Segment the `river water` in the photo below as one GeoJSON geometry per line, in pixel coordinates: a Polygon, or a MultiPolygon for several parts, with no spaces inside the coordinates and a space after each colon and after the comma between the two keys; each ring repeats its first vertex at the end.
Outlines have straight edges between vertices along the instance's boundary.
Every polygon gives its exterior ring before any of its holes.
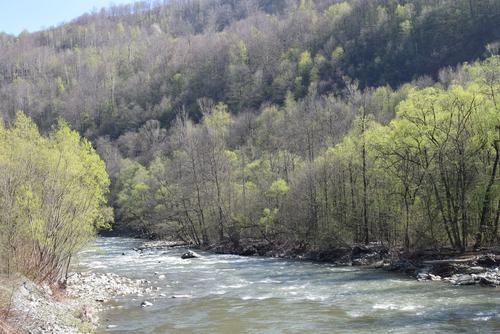
{"type": "Polygon", "coordinates": [[[161,288],[150,295],[121,297],[112,302],[112,307],[101,315],[103,325],[99,333],[288,333],[500,333],[500,288],[455,287],[445,283],[419,281],[383,271],[354,267],[336,267],[332,265],[270,258],[246,257],[200,253],[201,258],[182,260],[180,256],[185,249],[151,250],[140,253],[132,249],[143,243],[138,240],[123,238],[98,238],[95,246],[81,253],[79,270],[118,274],[129,278],[150,280],[149,285],[161,288]],[[139,305],[146,300],[154,304],[144,309],[139,305]]]}

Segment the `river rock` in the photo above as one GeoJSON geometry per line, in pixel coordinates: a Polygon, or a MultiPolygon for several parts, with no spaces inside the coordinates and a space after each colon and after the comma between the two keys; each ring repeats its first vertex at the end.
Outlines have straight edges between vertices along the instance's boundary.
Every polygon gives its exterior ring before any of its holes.
{"type": "Polygon", "coordinates": [[[417,274],[417,280],[422,281],[430,280],[431,278],[429,273],[425,272],[421,272],[417,274]]]}
{"type": "Polygon", "coordinates": [[[485,272],[485,268],[480,266],[475,266],[467,268],[467,273],[472,274],[479,274],[485,272]]]}
{"type": "Polygon", "coordinates": [[[477,265],[487,267],[492,267],[496,265],[497,265],[496,258],[497,257],[493,254],[487,254],[479,257],[475,262],[477,265]]]}
{"type": "Polygon", "coordinates": [[[486,276],[482,276],[484,277],[480,277],[479,282],[482,285],[496,287],[500,285],[500,280],[497,276],[497,278],[486,276]]]}
{"type": "Polygon", "coordinates": [[[469,274],[458,274],[460,275],[456,275],[452,276],[450,280],[452,284],[457,285],[472,285],[476,284],[476,280],[474,276],[469,274]]]}
{"type": "Polygon", "coordinates": [[[441,281],[442,279],[442,277],[438,275],[429,274],[430,280],[433,281],[441,281]]]}
{"type": "Polygon", "coordinates": [[[448,263],[444,262],[446,263],[437,263],[433,265],[431,271],[434,275],[438,275],[442,277],[449,277],[455,274],[457,274],[465,272],[467,268],[467,266],[452,263],[448,263]]]}
{"type": "Polygon", "coordinates": [[[197,258],[197,257],[192,251],[188,251],[184,253],[181,256],[182,259],[186,259],[197,258]]]}
{"type": "Polygon", "coordinates": [[[144,308],[149,307],[153,305],[151,302],[147,301],[143,301],[141,304],[141,307],[144,308]]]}
{"type": "Polygon", "coordinates": [[[352,258],[352,265],[355,266],[373,265],[373,264],[378,262],[382,260],[380,254],[376,253],[367,253],[369,254],[365,254],[352,258]]]}

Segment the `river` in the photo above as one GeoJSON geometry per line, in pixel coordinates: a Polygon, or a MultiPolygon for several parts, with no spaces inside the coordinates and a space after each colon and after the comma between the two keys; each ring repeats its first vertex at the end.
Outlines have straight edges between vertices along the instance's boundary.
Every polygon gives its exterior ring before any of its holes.
{"type": "Polygon", "coordinates": [[[216,333],[224,334],[247,333],[500,333],[500,289],[476,287],[457,287],[438,282],[418,282],[413,279],[378,270],[355,267],[336,267],[332,265],[271,258],[218,255],[200,252],[201,258],[183,260],[179,257],[186,249],[148,250],[141,253],[132,250],[142,244],[140,240],[121,238],[99,238],[94,246],[82,252],[77,269],[83,271],[110,272],[131,278],[149,280],[151,285],[161,289],[141,297],[133,296],[121,297],[113,301],[111,308],[101,315],[102,323],[99,333],[216,333]],[[139,305],[146,300],[154,305],[144,308],[139,305]]]}

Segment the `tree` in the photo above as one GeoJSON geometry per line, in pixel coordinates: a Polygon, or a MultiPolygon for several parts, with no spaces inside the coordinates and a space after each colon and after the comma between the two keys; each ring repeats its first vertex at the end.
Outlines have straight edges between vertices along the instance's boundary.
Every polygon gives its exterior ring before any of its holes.
{"type": "Polygon", "coordinates": [[[393,126],[405,131],[400,137],[401,143],[408,149],[417,150],[418,156],[409,160],[425,173],[426,184],[431,187],[434,194],[434,203],[439,213],[451,245],[458,249],[465,250],[473,228],[472,222],[475,218],[471,215],[475,210],[471,204],[475,194],[482,191],[477,181],[484,177],[484,167],[478,169],[478,163],[484,153],[490,150],[495,124],[498,124],[498,114],[491,100],[484,96],[477,85],[472,84],[465,88],[454,86],[445,91],[438,88],[429,88],[411,93],[408,99],[400,104],[398,115],[400,119],[393,126]]]}

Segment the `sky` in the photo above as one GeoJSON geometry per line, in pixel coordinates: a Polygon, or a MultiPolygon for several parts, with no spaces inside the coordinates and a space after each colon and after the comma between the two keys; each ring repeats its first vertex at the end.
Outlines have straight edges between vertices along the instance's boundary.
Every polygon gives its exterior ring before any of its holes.
{"type": "Polygon", "coordinates": [[[94,9],[100,9],[103,7],[107,7],[111,4],[123,4],[136,2],[133,0],[0,0],[0,32],[5,32],[11,34],[18,35],[21,31],[26,30],[32,32],[60,24],[64,22],[68,22],[77,17],[87,12],[91,12],[94,9]]]}

